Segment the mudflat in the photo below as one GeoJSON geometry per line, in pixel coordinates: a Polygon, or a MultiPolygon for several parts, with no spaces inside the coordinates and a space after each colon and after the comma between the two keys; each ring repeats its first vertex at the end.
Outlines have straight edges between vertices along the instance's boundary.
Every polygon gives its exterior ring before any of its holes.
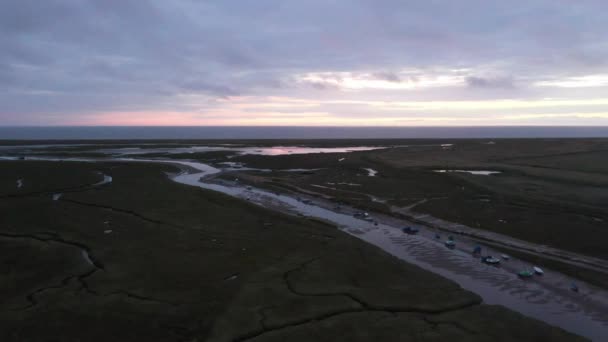
{"type": "MultiPolygon", "coordinates": [[[[481,230],[500,234],[546,246],[558,248],[604,260],[608,259],[608,250],[604,243],[608,237],[608,139],[453,139],[449,140],[419,140],[359,141],[359,144],[377,144],[394,147],[386,149],[339,154],[266,156],[246,155],[230,159],[252,167],[273,169],[272,173],[241,172],[240,177],[256,185],[279,191],[305,192],[354,206],[364,211],[373,211],[415,219],[429,216],[481,230]],[[314,172],[280,172],[289,168],[315,168],[314,172]],[[379,174],[368,178],[366,168],[373,168],[379,174]]],[[[531,261],[549,264],[563,272],[608,289],[608,278],[604,273],[575,268],[533,254],[507,251],[524,257],[531,261]]]]}
{"type": "MultiPolygon", "coordinates": [[[[0,340],[5,341],[246,341],[374,340],[475,341],[573,341],[582,339],[560,329],[500,307],[483,304],[478,296],[461,288],[453,282],[392,257],[381,250],[316,220],[285,215],[218,193],[175,183],[166,174],[181,171],[170,164],[102,162],[0,161],[0,260],[1,269],[0,340]]],[[[389,167],[399,162],[387,151],[377,157],[389,167]]]]}

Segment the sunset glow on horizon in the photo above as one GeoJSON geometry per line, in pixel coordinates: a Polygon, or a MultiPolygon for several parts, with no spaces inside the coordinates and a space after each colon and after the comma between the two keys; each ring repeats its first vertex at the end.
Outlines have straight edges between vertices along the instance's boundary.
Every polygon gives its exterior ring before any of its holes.
{"type": "Polygon", "coordinates": [[[185,1],[63,2],[8,2],[0,16],[0,82],[0,126],[34,125],[235,126],[462,126],[531,125],[608,125],[608,46],[604,37],[608,29],[608,2],[598,1],[543,1],[510,3],[471,0],[455,3],[402,2],[340,1],[316,1],[287,3],[269,1],[246,3],[227,1],[195,2],[185,1]]]}

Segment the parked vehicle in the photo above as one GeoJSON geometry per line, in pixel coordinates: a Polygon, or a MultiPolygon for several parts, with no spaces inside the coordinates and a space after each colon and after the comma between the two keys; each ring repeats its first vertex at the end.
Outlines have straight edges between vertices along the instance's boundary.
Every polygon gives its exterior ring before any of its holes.
{"type": "Polygon", "coordinates": [[[418,233],[419,231],[419,229],[415,227],[411,227],[409,226],[402,229],[403,232],[410,235],[414,235],[418,233]]]}

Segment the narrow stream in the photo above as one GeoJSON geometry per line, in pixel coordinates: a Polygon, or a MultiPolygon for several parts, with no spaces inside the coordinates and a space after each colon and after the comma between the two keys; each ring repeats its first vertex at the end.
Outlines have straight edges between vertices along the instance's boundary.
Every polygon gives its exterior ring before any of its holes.
{"type": "MultiPolygon", "coordinates": [[[[173,162],[193,168],[199,172],[185,173],[175,176],[173,180],[180,183],[212,190],[249,200],[255,203],[272,209],[324,219],[337,225],[339,229],[377,246],[401,259],[443,276],[456,282],[464,288],[480,295],[485,303],[502,305],[527,316],[535,318],[596,341],[603,341],[608,335],[608,292],[580,281],[576,282],[580,290],[578,294],[569,290],[573,279],[560,273],[545,269],[545,275],[523,280],[517,276],[517,272],[523,269],[530,269],[534,266],[514,258],[502,262],[500,267],[483,264],[480,259],[472,256],[471,252],[478,242],[456,235],[456,249],[448,249],[443,245],[447,235],[443,233],[440,239],[435,238],[436,232],[408,221],[385,217],[375,217],[376,224],[353,216],[356,210],[346,207],[335,209],[331,203],[313,199],[314,203],[242,185],[237,182],[206,182],[205,179],[222,171],[206,164],[194,162],[173,162]],[[407,235],[402,232],[401,227],[408,226],[416,226],[421,231],[416,235],[407,235]]],[[[501,256],[499,252],[483,245],[483,255],[501,256]]]]}

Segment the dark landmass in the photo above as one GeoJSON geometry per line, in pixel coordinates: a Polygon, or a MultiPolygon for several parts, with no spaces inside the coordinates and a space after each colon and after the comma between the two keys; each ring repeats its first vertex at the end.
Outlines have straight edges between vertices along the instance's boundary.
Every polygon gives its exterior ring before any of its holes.
{"type": "MultiPolygon", "coordinates": [[[[498,306],[483,305],[476,295],[443,278],[392,257],[382,251],[319,221],[283,215],[224,195],[172,182],[165,173],[180,171],[171,165],[109,162],[101,163],[22,161],[0,161],[0,169],[0,268],[0,341],[280,341],[340,340],[419,341],[574,341],[580,338],[498,306]],[[97,185],[105,174],[112,177],[112,183],[97,185]],[[23,186],[15,187],[20,178],[23,186]]],[[[510,196],[493,183],[476,185],[464,175],[441,175],[422,171],[432,165],[416,165],[411,171],[400,150],[377,153],[356,153],[361,162],[379,169],[379,177],[357,177],[355,172],[362,164],[354,164],[341,171],[350,178],[380,181],[364,185],[365,191],[386,193],[385,183],[400,179],[391,195],[405,201],[430,189],[449,198],[446,203],[437,201],[424,210],[442,212],[439,208],[482,192],[499,203],[510,196]],[[463,184],[474,190],[458,191],[463,184]],[[409,178],[419,174],[417,183],[409,178]]],[[[588,250],[600,255],[593,242],[601,239],[601,231],[589,242],[588,250]]],[[[558,182],[554,188],[571,190],[572,182],[558,182]]],[[[517,181],[528,182],[527,174],[513,174],[517,181]]],[[[579,201],[593,211],[597,205],[579,201]]],[[[257,163],[273,163],[259,156],[257,163]]],[[[317,173],[297,177],[319,177],[317,173]]],[[[487,230],[502,227],[488,224],[487,230]]],[[[468,210],[459,219],[467,220],[468,210]]],[[[506,211],[508,202],[498,208],[506,211]]],[[[529,238],[539,238],[536,231],[529,238]]],[[[581,224],[580,229],[593,229],[581,224]]],[[[519,224],[531,224],[534,219],[519,224]]]]}

